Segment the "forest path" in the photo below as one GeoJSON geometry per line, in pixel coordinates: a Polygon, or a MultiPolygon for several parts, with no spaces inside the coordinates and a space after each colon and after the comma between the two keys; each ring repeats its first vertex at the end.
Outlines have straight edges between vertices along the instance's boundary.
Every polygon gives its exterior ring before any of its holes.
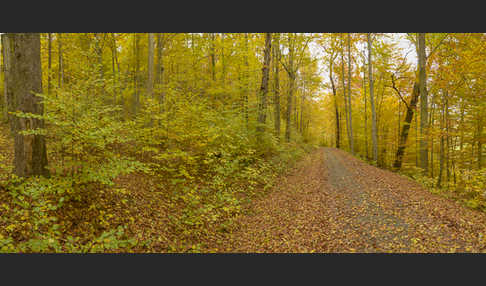
{"type": "Polygon", "coordinates": [[[482,252],[486,250],[486,243],[484,239],[486,232],[486,214],[465,208],[457,202],[452,201],[431,193],[412,180],[389,171],[383,170],[370,165],[341,150],[333,148],[320,148],[301,162],[291,174],[279,181],[272,192],[263,199],[256,202],[250,207],[250,214],[239,218],[239,228],[233,235],[231,241],[220,247],[230,252],[482,252]]]}

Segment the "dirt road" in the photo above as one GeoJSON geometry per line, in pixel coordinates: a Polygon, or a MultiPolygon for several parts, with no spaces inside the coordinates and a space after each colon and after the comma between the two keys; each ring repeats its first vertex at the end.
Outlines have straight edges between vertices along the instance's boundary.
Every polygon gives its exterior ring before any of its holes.
{"type": "Polygon", "coordinates": [[[355,158],[344,151],[332,148],[321,148],[306,158],[289,176],[282,178],[274,189],[268,196],[252,205],[250,215],[243,216],[238,221],[240,227],[228,244],[223,246],[227,252],[482,252],[486,250],[486,214],[466,208],[457,203],[433,194],[408,178],[377,168],[355,158]]]}

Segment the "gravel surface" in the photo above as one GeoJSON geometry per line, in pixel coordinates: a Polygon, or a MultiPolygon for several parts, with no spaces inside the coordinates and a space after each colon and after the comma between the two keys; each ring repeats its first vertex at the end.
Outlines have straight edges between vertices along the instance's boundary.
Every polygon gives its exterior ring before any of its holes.
{"type": "Polygon", "coordinates": [[[333,148],[321,148],[308,156],[291,172],[280,180],[271,193],[261,200],[254,202],[250,208],[251,215],[242,216],[238,220],[239,228],[221,248],[228,252],[419,252],[484,252],[486,244],[484,238],[486,231],[486,214],[466,208],[458,203],[431,193],[410,179],[391,172],[374,167],[341,150],[333,148]]]}

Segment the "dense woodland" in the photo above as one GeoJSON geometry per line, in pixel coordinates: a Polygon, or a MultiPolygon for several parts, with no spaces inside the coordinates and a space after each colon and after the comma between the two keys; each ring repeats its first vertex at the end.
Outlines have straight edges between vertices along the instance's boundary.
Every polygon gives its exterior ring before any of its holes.
{"type": "Polygon", "coordinates": [[[453,198],[473,209],[486,210],[485,122],[486,114],[486,35],[481,33],[410,33],[406,34],[354,33],[76,33],[13,34],[3,33],[1,42],[2,52],[0,150],[0,251],[10,252],[203,251],[210,242],[231,234],[235,217],[243,214],[245,204],[264,195],[281,175],[305,154],[319,146],[337,147],[378,167],[406,175],[438,194],[453,198]],[[399,43],[409,43],[409,51],[399,43]]]}

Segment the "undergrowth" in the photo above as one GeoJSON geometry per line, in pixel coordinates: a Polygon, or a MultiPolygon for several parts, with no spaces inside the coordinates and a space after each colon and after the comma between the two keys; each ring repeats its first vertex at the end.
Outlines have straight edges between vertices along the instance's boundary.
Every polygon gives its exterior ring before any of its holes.
{"type": "MultiPolygon", "coordinates": [[[[43,134],[47,138],[50,177],[18,178],[10,174],[13,167],[6,163],[0,164],[0,232],[0,252],[123,252],[156,251],[154,245],[160,237],[142,238],[138,230],[128,229],[128,225],[134,225],[137,221],[133,195],[133,190],[115,184],[116,177],[131,175],[136,176],[145,175],[153,187],[143,192],[154,192],[157,202],[168,204],[168,229],[172,234],[162,251],[173,252],[200,252],[233,231],[235,219],[245,211],[244,206],[270,189],[276,178],[312,147],[297,136],[295,143],[281,144],[269,131],[257,137],[255,120],[245,122],[237,109],[229,109],[222,112],[213,108],[204,98],[191,93],[173,102],[170,110],[160,112],[160,103],[147,98],[138,115],[130,119],[122,118],[121,108],[108,104],[88,91],[101,88],[102,82],[88,78],[70,87],[69,91],[59,89],[56,95],[41,95],[47,111],[41,118],[47,123],[45,129],[29,130],[24,134],[43,134]]],[[[37,117],[32,114],[14,113],[21,117],[37,117]]]]}

